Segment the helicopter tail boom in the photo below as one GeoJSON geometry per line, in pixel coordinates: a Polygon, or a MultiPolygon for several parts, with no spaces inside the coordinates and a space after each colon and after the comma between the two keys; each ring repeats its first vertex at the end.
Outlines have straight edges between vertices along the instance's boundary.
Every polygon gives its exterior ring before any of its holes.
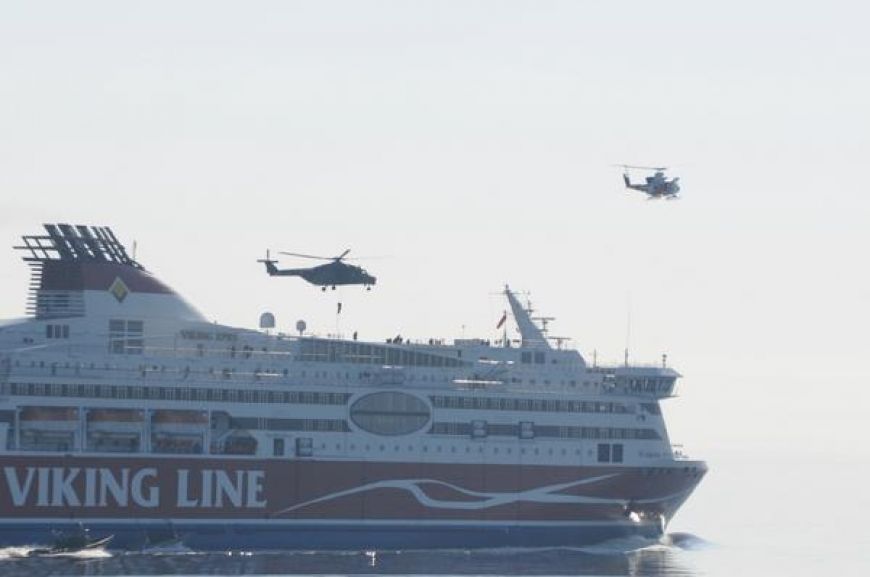
{"type": "Polygon", "coordinates": [[[264,263],[267,273],[271,276],[303,276],[303,271],[307,271],[309,269],[278,269],[276,266],[277,261],[267,258],[257,261],[264,263]]]}
{"type": "Polygon", "coordinates": [[[266,264],[268,274],[271,276],[299,276],[306,277],[305,273],[309,271],[309,269],[278,269],[275,265],[271,263],[266,264]]]}

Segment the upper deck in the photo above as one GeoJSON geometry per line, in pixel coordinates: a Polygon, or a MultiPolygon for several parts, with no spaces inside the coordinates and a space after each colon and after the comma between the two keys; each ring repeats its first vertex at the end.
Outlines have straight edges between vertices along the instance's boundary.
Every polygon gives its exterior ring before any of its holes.
{"type": "Polygon", "coordinates": [[[671,396],[678,373],[667,367],[590,367],[578,351],[551,346],[545,325],[540,326],[507,286],[504,291],[520,338],[499,340],[496,344],[484,339],[458,339],[449,343],[437,338],[418,343],[397,337],[378,342],[312,336],[290,336],[209,323],[181,297],[132,259],[109,228],[46,224],[47,235],[23,237],[24,260],[34,269],[28,318],[0,324],[0,382],[98,382],[117,381],[205,386],[233,382],[256,388],[267,383],[415,387],[542,393],[630,395],[661,397],[671,396]]]}

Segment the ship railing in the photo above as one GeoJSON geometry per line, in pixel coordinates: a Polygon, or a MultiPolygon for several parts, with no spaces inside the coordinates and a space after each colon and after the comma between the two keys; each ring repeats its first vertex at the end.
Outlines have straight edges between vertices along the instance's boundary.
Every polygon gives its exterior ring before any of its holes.
{"type": "Polygon", "coordinates": [[[668,367],[663,367],[661,362],[657,363],[653,362],[633,362],[627,365],[625,363],[613,362],[608,362],[604,363],[597,363],[592,366],[587,367],[587,371],[598,373],[614,373],[619,370],[624,369],[657,369],[670,368],[668,367]]]}
{"type": "Polygon", "coordinates": [[[5,378],[0,379],[4,383],[16,378],[61,377],[83,380],[106,381],[124,379],[164,383],[212,383],[223,380],[270,381],[289,378],[289,373],[283,369],[271,368],[253,368],[249,370],[239,370],[233,367],[176,365],[134,364],[127,365],[115,364],[103,364],[80,362],[46,362],[41,366],[22,365],[10,367],[5,378]]]}
{"type": "Polygon", "coordinates": [[[634,390],[627,386],[622,386],[606,387],[607,386],[601,388],[601,393],[606,395],[621,396],[643,397],[653,399],[661,399],[670,398],[678,396],[675,389],[674,390],[662,392],[662,391],[655,392],[634,390]]]}

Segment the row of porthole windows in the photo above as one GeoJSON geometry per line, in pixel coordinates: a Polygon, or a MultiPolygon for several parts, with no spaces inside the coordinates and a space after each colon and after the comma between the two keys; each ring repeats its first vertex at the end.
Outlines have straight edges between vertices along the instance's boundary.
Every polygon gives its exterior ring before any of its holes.
{"type": "Polygon", "coordinates": [[[622,414],[635,412],[635,406],[616,402],[592,401],[576,401],[560,399],[536,399],[501,397],[479,397],[444,395],[436,395],[430,397],[433,406],[437,408],[487,410],[589,413],[613,413],[622,414]]]}
{"type": "Polygon", "coordinates": [[[489,436],[501,436],[516,437],[522,439],[531,439],[538,437],[568,439],[623,439],[656,440],[661,439],[660,435],[655,429],[643,428],[569,426],[565,425],[542,425],[527,421],[516,424],[495,424],[479,420],[470,422],[436,422],[432,424],[429,433],[436,435],[455,435],[470,436],[474,438],[483,438],[489,436]]]}
{"type": "MultiPolygon", "coordinates": [[[[296,360],[302,361],[327,362],[342,362],[358,364],[364,364],[408,366],[445,367],[455,367],[469,364],[456,357],[419,351],[404,347],[387,347],[365,343],[360,343],[348,341],[331,341],[314,339],[310,340],[300,340],[296,360]]],[[[458,355],[462,353],[457,351],[458,355]]]]}
{"type": "MultiPolygon", "coordinates": [[[[233,367],[211,367],[201,371],[191,370],[190,366],[180,367],[172,367],[152,365],[140,365],[134,369],[142,378],[154,373],[167,374],[179,374],[183,379],[187,379],[193,374],[205,373],[212,378],[232,379],[237,378],[253,378],[257,380],[276,377],[309,379],[310,378],[322,380],[331,379],[348,381],[353,380],[367,382],[372,380],[372,374],[361,372],[352,377],[349,371],[312,371],[302,370],[293,374],[287,369],[258,369],[241,371],[233,367]]],[[[453,379],[455,375],[418,374],[410,373],[402,375],[402,382],[444,383],[453,379]]],[[[66,362],[62,365],[55,363],[48,363],[53,372],[60,368],[74,369],[77,375],[81,370],[125,370],[121,367],[106,365],[98,367],[93,363],[87,364],[66,362]]],[[[47,363],[31,361],[30,368],[45,368],[47,363]]],[[[576,387],[578,382],[561,380],[558,384],[576,387]]],[[[510,381],[515,384],[523,384],[525,379],[513,377],[510,381]]],[[[537,379],[529,379],[528,384],[537,385],[537,379]]],[[[555,383],[545,379],[543,384],[548,386],[555,383]]],[[[141,349],[141,343],[136,343],[135,347],[141,349]]],[[[583,382],[583,386],[589,386],[590,382],[583,382]]],[[[20,366],[20,362],[16,360],[15,367],[20,366]]]]}
{"type": "MultiPolygon", "coordinates": [[[[365,371],[354,374],[346,371],[311,371],[303,370],[292,373],[286,368],[280,369],[248,368],[239,371],[237,367],[210,367],[197,370],[187,366],[145,365],[125,366],[110,364],[83,363],[31,361],[23,365],[31,368],[50,369],[53,375],[60,369],[71,370],[78,376],[83,371],[127,371],[144,378],[157,374],[162,377],[176,375],[183,380],[189,379],[192,375],[207,375],[211,378],[230,379],[238,378],[245,379],[286,378],[347,381],[370,382],[375,375],[365,371]]],[[[411,382],[417,381],[434,383],[439,382],[444,383],[452,380],[453,375],[417,374],[412,372],[402,376],[402,381],[411,382]]],[[[22,366],[21,360],[16,360],[13,366],[17,368],[22,366]]]]}
{"type": "MultiPolygon", "coordinates": [[[[518,448],[493,446],[487,451],[487,446],[480,444],[475,444],[474,446],[468,445],[461,447],[454,445],[447,446],[437,445],[432,447],[432,453],[441,454],[445,453],[456,454],[460,453],[470,454],[474,453],[479,454],[489,453],[495,455],[501,454],[508,455],[524,455],[567,456],[571,451],[566,448],[550,448],[546,449],[525,447],[518,448]]],[[[397,444],[391,445],[382,444],[378,445],[360,445],[359,450],[369,452],[389,452],[398,453],[403,451],[403,445],[397,444]]],[[[405,446],[406,452],[415,452],[430,453],[430,448],[427,444],[420,447],[412,445],[405,446]]],[[[342,444],[336,443],[334,446],[335,450],[340,452],[346,450],[342,444]]],[[[357,451],[357,444],[351,444],[346,447],[348,451],[357,451]]],[[[330,445],[326,443],[320,443],[320,450],[328,450],[330,445]]],[[[576,448],[572,451],[575,456],[581,456],[581,449],[576,448]]]]}
{"type": "MultiPolygon", "coordinates": [[[[422,382],[447,382],[453,378],[447,375],[438,375],[425,373],[421,375],[411,372],[407,373],[400,373],[400,382],[413,382],[419,379],[422,382]]],[[[332,377],[329,371],[313,371],[310,375],[311,378],[318,379],[327,379],[331,378],[349,380],[350,378],[350,373],[336,371],[332,377]]],[[[376,380],[379,375],[378,373],[362,372],[357,374],[357,380],[368,382],[376,380]]],[[[299,372],[299,378],[309,378],[309,374],[305,369],[299,372]]],[[[394,375],[388,375],[391,377],[396,378],[394,375]]],[[[284,375],[287,376],[286,370],[284,375]]]]}
{"type": "Polygon", "coordinates": [[[0,395],[104,398],[229,402],[295,404],[345,405],[350,393],[317,392],[311,391],[279,391],[244,389],[230,389],[199,387],[157,387],[157,386],[88,384],[2,383],[0,387],[0,395]]]}
{"type": "MultiPolygon", "coordinates": [[[[563,379],[557,383],[563,386],[568,385],[572,387],[576,387],[578,383],[573,379],[567,381],[563,379]]],[[[512,377],[511,382],[515,384],[522,384],[525,382],[523,378],[512,377]]],[[[547,379],[544,379],[542,384],[547,385],[556,384],[547,379]]],[[[527,383],[533,385],[537,384],[537,379],[529,379],[527,383]]],[[[591,383],[588,381],[584,381],[581,383],[584,387],[588,387],[591,383]]]]}

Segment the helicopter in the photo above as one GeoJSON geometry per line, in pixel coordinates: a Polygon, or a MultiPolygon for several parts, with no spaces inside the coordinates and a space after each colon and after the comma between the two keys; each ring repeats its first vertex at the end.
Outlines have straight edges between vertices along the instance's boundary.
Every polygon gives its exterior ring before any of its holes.
{"type": "Polygon", "coordinates": [[[376,282],[376,278],[359,266],[347,264],[343,261],[351,249],[347,249],[337,257],[324,257],[288,252],[279,252],[279,254],[297,257],[330,261],[324,264],[308,268],[278,269],[275,265],[278,261],[270,259],[268,250],[265,259],[258,260],[265,264],[267,272],[270,276],[299,276],[313,285],[320,286],[323,292],[330,286],[334,291],[338,285],[364,285],[368,291],[376,282]]]}
{"type": "Polygon", "coordinates": [[[623,177],[626,188],[641,191],[648,195],[649,199],[660,198],[675,199],[680,190],[679,176],[668,180],[665,176],[666,167],[649,167],[626,165],[618,165],[624,169],[623,177]],[[654,175],[645,177],[645,183],[632,183],[629,174],[629,169],[649,170],[654,171],[654,175]]]}

